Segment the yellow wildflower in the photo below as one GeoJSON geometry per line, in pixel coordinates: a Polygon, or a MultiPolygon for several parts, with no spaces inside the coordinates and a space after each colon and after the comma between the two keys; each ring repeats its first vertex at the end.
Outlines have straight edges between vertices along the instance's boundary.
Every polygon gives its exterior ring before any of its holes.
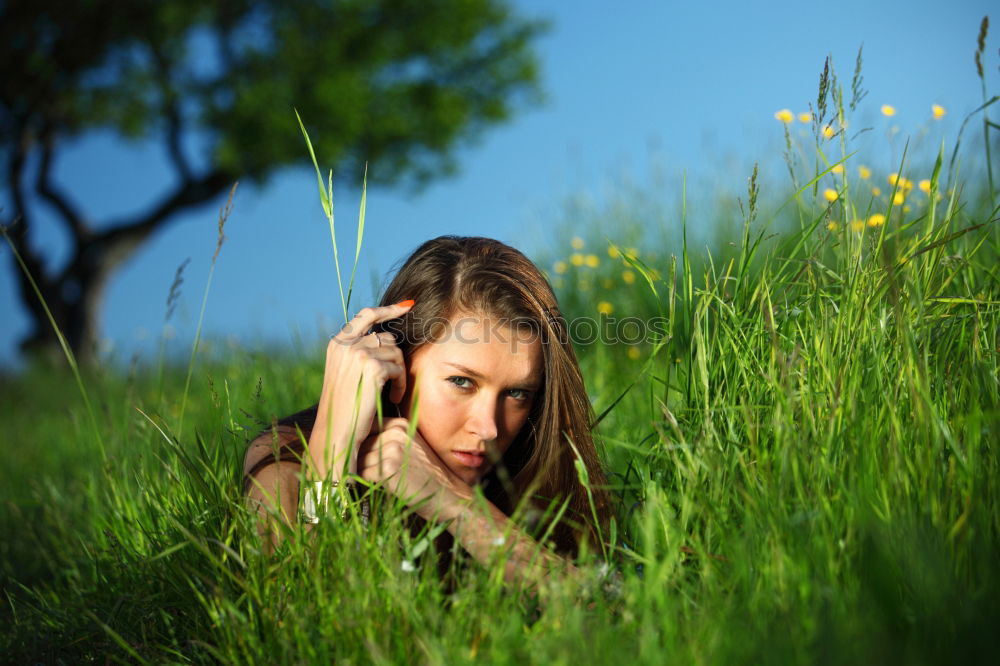
{"type": "Polygon", "coordinates": [[[841,174],[844,172],[844,168],[843,164],[838,164],[831,167],[831,173],[836,174],[841,174]]]}
{"type": "Polygon", "coordinates": [[[856,219],[851,221],[851,229],[856,232],[861,232],[864,228],[865,224],[864,220],[856,219]]]}
{"type": "Polygon", "coordinates": [[[880,188],[876,186],[877,187],[872,187],[872,195],[876,197],[880,196],[881,194],[881,190],[880,188]]]}
{"type": "Polygon", "coordinates": [[[798,118],[800,122],[806,124],[811,122],[813,117],[811,112],[803,112],[798,114],[798,118]]]}
{"type": "Polygon", "coordinates": [[[892,105],[886,104],[881,105],[881,113],[888,117],[893,117],[896,113],[896,109],[892,105]]]}
{"type": "Polygon", "coordinates": [[[564,261],[557,261],[554,265],[554,269],[557,274],[564,274],[568,269],[568,264],[564,261]]]}
{"type": "Polygon", "coordinates": [[[826,226],[826,228],[830,231],[837,231],[839,228],[839,224],[838,226],[837,222],[831,220],[826,226]]]}
{"type": "Polygon", "coordinates": [[[608,256],[613,259],[620,257],[620,253],[616,246],[608,246],[608,256]]]}
{"type": "Polygon", "coordinates": [[[909,213],[912,209],[910,205],[908,204],[906,205],[904,205],[902,209],[904,213],[909,213]]]}
{"type": "Polygon", "coordinates": [[[570,258],[570,263],[574,266],[582,266],[585,260],[583,255],[579,253],[573,253],[570,258]]]}
{"type": "Polygon", "coordinates": [[[870,179],[871,175],[871,171],[868,167],[863,165],[859,165],[858,170],[859,177],[864,180],[870,179]]]}
{"type": "Polygon", "coordinates": [[[891,173],[888,177],[889,184],[902,190],[907,191],[911,190],[913,187],[913,183],[910,179],[900,176],[896,173],[891,173]]]}
{"type": "Polygon", "coordinates": [[[602,280],[602,287],[607,290],[609,290],[613,288],[613,282],[610,278],[606,278],[602,280]]]}
{"type": "Polygon", "coordinates": [[[627,352],[628,358],[633,360],[637,360],[641,358],[641,353],[640,349],[636,346],[630,346],[627,352]]]}
{"type": "Polygon", "coordinates": [[[919,181],[918,186],[919,189],[926,194],[929,194],[931,189],[931,181],[928,179],[923,179],[919,181]]]}
{"type": "Polygon", "coordinates": [[[588,267],[592,268],[596,268],[600,264],[600,260],[598,256],[594,254],[588,254],[585,258],[585,262],[588,267]]]}
{"type": "Polygon", "coordinates": [[[832,138],[835,134],[834,129],[829,125],[825,125],[822,129],[822,136],[827,139],[832,138]]]}
{"type": "Polygon", "coordinates": [[[622,273],[622,280],[627,284],[633,284],[635,281],[635,273],[630,270],[624,270],[622,273]]]}
{"type": "Polygon", "coordinates": [[[579,236],[571,238],[571,245],[574,249],[579,250],[584,247],[584,240],[579,236]]]}
{"type": "Polygon", "coordinates": [[[938,104],[933,104],[931,108],[932,112],[932,117],[937,120],[942,118],[947,113],[946,109],[942,106],[938,104]]]}
{"type": "Polygon", "coordinates": [[[882,225],[885,221],[885,215],[880,213],[874,213],[870,215],[867,221],[868,226],[873,227],[877,227],[882,225]]]}
{"type": "Polygon", "coordinates": [[[786,108],[775,112],[774,117],[778,120],[786,124],[792,123],[794,119],[792,112],[786,108]]]}
{"type": "Polygon", "coordinates": [[[836,201],[839,197],[837,191],[833,189],[828,188],[823,191],[823,196],[827,201],[832,202],[836,201]]]}
{"type": "Polygon", "coordinates": [[[633,258],[635,258],[639,256],[639,251],[637,248],[633,247],[629,247],[627,250],[628,255],[629,255],[633,258]]]}
{"type": "Polygon", "coordinates": [[[600,301],[597,306],[598,312],[605,315],[609,315],[613,312],[614,308],[612,303],[605,301],[600,301]]]}
{"type": "Polygon", "coordinates": [[[894,205],[900,205],[904,203],[905,199],[905,195],[903,191],[897,190],[893,198],[894,205]]]}

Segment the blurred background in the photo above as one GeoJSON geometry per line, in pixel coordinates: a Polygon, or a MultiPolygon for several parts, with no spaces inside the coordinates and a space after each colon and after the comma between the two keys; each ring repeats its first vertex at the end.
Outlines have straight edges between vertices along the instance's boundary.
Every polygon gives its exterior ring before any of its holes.
{"type": "MultiPolygon", "coordinates": [[[[364,165],[368,163],[367,224],[350,311],[372,302],[393,266],[424,240],[441,234],[492,235],[548,262],[569,247],[575,215],[629,191],[663,201],[668,211],[686,189],[739,196],[756,161],[768,183],[782,183],[784,139],[780,110],[791,111],[790,133],[814,132],[799,116],[810,111],[827,55],[846,90],[863,44],[863,88],[869,91],[857,112],[867,164],[890,172],[906,149],[927,160],[944,141],[949,152],[962,120],[984,102],[974,56],[981,20],[992,5],[984,0],[822,4],[465,0],[278,3],[265,1],[174,2],[160,6],[123,2],[28,3],[15,0],[0,5],[0,149],[4,164],[0,216],[77,353],[114,362],[155,359],[162,341],[171,355],[190,350],[217,244],[219,213],[234,182],[239,181],[208,296],[202,335],[229,346],[291,345],[308,355],[343,319],[328,225],[318,195],[315,174],[292,108],[298,108],[324,170],[333,169],[334,206],[345,287],[352,263],[364,165]]],[[[52,355],[56,342],[6,242],[0,248],[0,366],[16,369],[31,350],[52,355]]],[[[687,216],[693,230],[705,222],[694,209],[687,216]]],[[[666,215],[656,223],[675,226],[679,218],[666,215]]],[[[602,230],[615,241],[614,222],[602,230]]]]}

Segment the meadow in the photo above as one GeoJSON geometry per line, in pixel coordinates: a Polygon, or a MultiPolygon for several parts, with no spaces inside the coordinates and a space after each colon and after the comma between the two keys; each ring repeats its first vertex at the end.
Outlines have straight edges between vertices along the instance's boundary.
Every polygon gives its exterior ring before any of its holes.
{"type": "Polygon", "coordinates": [[[427,535],[412,536],[391,519],[402,510],[387,504],[380,530],[331,519],[311,540],[299,539],[271,558],[261,555],[239,495],[245,443],[276,417],[313,404],[321,386],[322,358],[310,350],[234,349],[193,353],[189,362],[82,368],[79,380],[63,365],[33,365],[0,383],[0,413],[8,441],[0,474],[0,573],[4,592],[0,652],[9,663],[474,663],[977,663],[996,658],[1000,617],[1000,236],[990,160],[992,98],[923,162],[902,151],[891,171],[867,166],[875,157],[855,151],[851,114],[864,105],[860,88],[826,74],[809,113],[777,112],[776,137],[784,130],[784,181],[748,173],[747,184],[708,220],[688,220],[686,202],[665,219],[644,218],[639,209],[605,210],[574,221],[557,247],[538,259],[556,287],[567,316],[607,324],[625,317],[665,322],[657,334],[577,345],[617,506],[605,553],[587,553],[580,562],[591,584],[553,579],[530,591],[502,582],[502,565],[461,567],[454,590],[444,590],[429,559],[427,535]],[[713,229],[709,251],[688,240],[694,226],[713,229]]]}

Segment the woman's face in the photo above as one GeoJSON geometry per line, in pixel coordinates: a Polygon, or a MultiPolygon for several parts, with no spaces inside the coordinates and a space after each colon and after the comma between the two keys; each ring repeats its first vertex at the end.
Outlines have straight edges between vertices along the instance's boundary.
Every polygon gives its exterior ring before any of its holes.
{"type": "Polygon", "coordinates": [[[407,389],[401,407],[408,413],[415,388],[418,398],[417,412],[418,432],[451,471],[470,485],[477,483],[504,454],[525,424],[534,402],[543,385],[543,360],[541,343],[537,335],[526,329],[514,329],[486,316],[461,313],[452,318],[446,331],[436,342],[423,345],[412,353],[408,366],[407,389]]]}

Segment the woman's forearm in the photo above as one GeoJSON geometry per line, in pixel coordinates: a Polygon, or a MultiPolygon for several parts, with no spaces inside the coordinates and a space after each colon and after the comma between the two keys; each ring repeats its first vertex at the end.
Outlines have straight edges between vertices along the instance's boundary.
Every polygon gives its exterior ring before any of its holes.
{"type": "Polygon", "coordinates": [[[490,502],[483,500],[471,500],[462,507],[455,507],[449,513],[448,528],[458,543],[479,562],[485,565],[494,562],[499,555],[503,558],[505,580],[509,582],[525,582],[533,585],[552,575],[576,575],[579,571],[570,561],[554,553],[535,540],[505,514],[490,502]]]}
{"type": "Polygon", "coordinates": [[[345,474],[350,474],[354,472],[355,462],[346,460],[351,453],[352,448],[357,449],[338,441],[334,434],[332,424],[325,415],[326,410],[322,410],[318,413],[308,439],[308,464],[305,472],[307,480],[314,481],[328,480],[338,484],[345,474]]]}

